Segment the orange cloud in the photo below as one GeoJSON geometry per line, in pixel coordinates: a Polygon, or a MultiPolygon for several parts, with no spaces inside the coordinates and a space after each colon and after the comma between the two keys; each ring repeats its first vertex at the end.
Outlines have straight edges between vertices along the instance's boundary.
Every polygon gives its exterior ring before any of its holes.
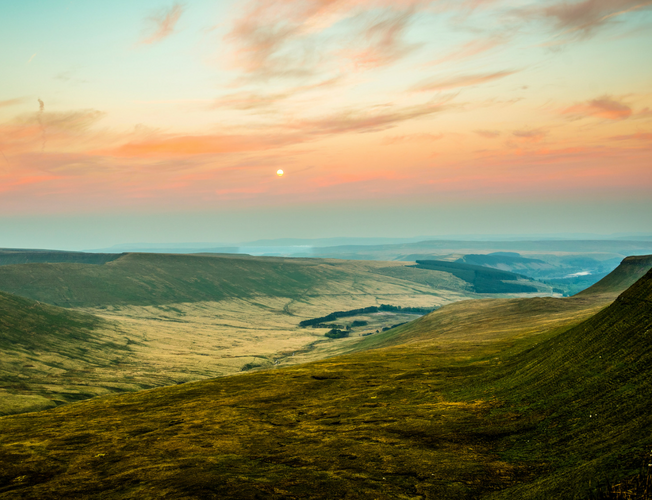
{"type": "Polygon", "coordinates": [[[222,135],[206,135],[202,136],[162,136],[136,142],[130,142],[109,150],[100,150],[92,152],[92,154],[120,157],[164,157],[169,156],[173,157],[212,154],[220,154],[262,150],[274,147],[279,147],[287,144],[292,141],[280,137],[266,136],[222,135]]]}
{"type": "Polygon", "coordinates": [[[431,79],[416,86],[411,89],[418,92],[429,91],[438,91],[449,90],[463,87],[479,85],[485,83],[506,77],[517,72],[515,71],[501,71],[492,73],[469,75],[461,75],[453,77],[441,79],[431,79]]]}
{"type": "Polygon", "coordinates": [[[173,33],[177,23],[184,11],[184,6],[179,3],[175,3],[168,9],[164,9],[147,19],[148,23],[152,25],[149,36],[141,40],[139,43],[144,45],[157,43],[168,37],[173,33]]]}
{"type": "Polygon", "coordinates": [[[584,103],[574,105],[562,111],[562,114],[577,118],[592,116],[612,120],[620,120],[628,118],[632,115],[632,109],[627,105],[621,102],[616,101],[609,96],[602,96],[602,97],[588,101],[584,103]]]}

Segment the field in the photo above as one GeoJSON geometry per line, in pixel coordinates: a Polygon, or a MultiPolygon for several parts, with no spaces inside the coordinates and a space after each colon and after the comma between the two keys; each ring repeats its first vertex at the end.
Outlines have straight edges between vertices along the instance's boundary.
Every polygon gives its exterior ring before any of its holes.
{"type": "MultiPolygon", "coordinates": [[[[531,499],[608,497],[609,483],[632,484],[651,450],[649,402],[652,355],[649,338],[652,327],[652,271],[648,273],[613,302],[616,292],[610,282],[577,298],[468,301],[447,306],[415,322],[362,340],[355,352],[310,363],[128,394],[105,396],[43,412],[0,418],[0,498],[296,498],[531,499]]],[[[619,275],[634,277],[626,268],[619,275]]]]}

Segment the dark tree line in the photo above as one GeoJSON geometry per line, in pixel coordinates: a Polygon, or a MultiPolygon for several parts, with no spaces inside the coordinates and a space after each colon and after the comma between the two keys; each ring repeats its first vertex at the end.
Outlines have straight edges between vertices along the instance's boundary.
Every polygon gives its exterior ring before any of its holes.
{"type": "Polygon", "coordinates": [[[373,306],[347,311],[339,311],[331,313],[327,316],[301,321],[298,326],[304,327],[321,325],[323,323],[332,321],[339,318],[356,316],[359,315],[380,312],[397,312],[421,314],[427,314],[435,310],[436,308],[403,307],[384,304],[379,305],[381,306],[373,306]]]}

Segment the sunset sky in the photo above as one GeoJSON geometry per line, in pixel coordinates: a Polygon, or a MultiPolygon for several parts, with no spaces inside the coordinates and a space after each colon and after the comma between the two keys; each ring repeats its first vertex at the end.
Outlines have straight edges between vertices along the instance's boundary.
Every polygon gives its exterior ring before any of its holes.
{"type": "Polygon", "coordinates": [[[512,1],[490,0],[445,1],[303,0],[262,1],[192,0],[181,3],[154,1],[0,0],[0,247],[40,247],[80,249],[130,242],[230,242],[273,237],[401,236],[481,233],[652,232],[652,0],[512,1]]]}

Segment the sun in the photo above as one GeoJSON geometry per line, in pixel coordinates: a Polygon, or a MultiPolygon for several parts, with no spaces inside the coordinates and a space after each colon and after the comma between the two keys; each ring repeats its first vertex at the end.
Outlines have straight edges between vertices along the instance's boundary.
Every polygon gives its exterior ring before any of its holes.
{"type": "Polygon", "coordinates": [[[284,171],[282,169],[278,169],[280,170],[277,170],[276,174],[278,175],[276,176],[282,177],[284,175],[284,171]]]}

